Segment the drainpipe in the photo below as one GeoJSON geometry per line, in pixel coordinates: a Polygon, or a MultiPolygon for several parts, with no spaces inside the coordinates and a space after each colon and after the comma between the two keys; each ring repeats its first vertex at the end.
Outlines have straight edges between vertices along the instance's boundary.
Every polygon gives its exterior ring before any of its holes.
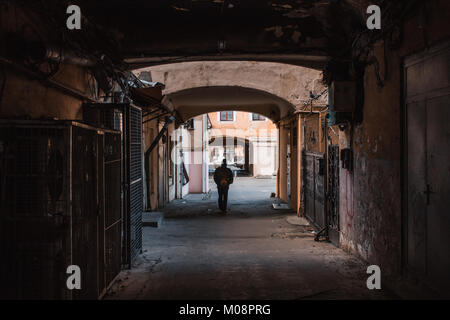
{"type": "MultiPolygon", "coordinates": [[[[150,207],[150,180],[149,182],[150,175],[150,171],[149,164],[150,160],[149,158],[152,151],[158,144],[160,140],[164,134],[167,130],[170,124],[175,120],[175,116],[171,116],[167,118],[165,123],[163,127],[156,138],[155,139],[145,153],[145,167],[146,177],[147,195],[146,193],[148,207],[150,207]]],[[[148,212],[150,210],[147,208],[148,212]]]]}
{"type": "Polygon", "coordinates": [[[158,135],[152,143],[149,148],[146,152],[146,156],[149,155],[159,142],[159,141],[162,137],[169,126],[175,119],[175,117],[173,116],[171,116],[167,118],[165,123],[158,135]]]}

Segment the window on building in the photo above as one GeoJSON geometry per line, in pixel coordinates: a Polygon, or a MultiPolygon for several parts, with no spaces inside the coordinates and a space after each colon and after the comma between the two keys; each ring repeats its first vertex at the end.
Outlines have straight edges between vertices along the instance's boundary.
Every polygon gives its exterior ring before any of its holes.
{"type": "Polygon", "coordinates": [[[252,114],[252,121],[265,121],[266,119],[267,118],[259,114],[253,113],[252,114]]]}
{"type": "Polygon", "coordinates": [[[234,121],[234,112],[232,111],[224,111],[220,112],[220,121],[234,121]]]}
{"type": "Polygon", "coordinates": [[[194,130],[195,128],[195,122],[194,122],[195,120],[193,119],[188,120],[185,124],[185,128],[189,130],[194,130]]]}

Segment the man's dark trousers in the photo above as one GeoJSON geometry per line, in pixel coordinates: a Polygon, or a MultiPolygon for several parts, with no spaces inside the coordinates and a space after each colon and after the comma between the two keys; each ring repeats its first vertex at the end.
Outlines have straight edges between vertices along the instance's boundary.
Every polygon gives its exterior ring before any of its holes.
{"type": "Polygon", "coordinates": [[[225,211],[227,210],[227,202],[229,186],[223,187],[225,186],[218,186],[219,204],[219,206],[220,210],[225,211]]]}

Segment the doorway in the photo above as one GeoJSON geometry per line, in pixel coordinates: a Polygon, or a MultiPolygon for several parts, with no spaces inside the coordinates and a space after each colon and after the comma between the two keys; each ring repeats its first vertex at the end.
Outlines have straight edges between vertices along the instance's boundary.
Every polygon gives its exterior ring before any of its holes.
{"type": "Polygon", "coordinates": [[[450,74],[449,70],[450,62],[450,43],[407,58],[404,67],[405,91],[405,134],[406,138],[405,189],[405,207],[406,211],[404,224],[405,234],[405,260],[406,267],[409,272],[418,276],[426,282],[437,289],[448,290],[450,283],[448,272],[450,265],[450,218],[449,210],[450,176],[449,164],[450,160],[450,74]]]}

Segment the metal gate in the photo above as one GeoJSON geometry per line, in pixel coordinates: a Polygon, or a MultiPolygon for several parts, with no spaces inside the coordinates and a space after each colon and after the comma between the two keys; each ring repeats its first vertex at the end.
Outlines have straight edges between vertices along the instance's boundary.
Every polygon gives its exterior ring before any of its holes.
{"type": "Polygon", "coordinates": [[[82,271],[81,284],[82,290],[73,290],[73,297],[76,299],[95,299],[98,297],[97,286],[97,269],[98,265],[97,250],[97,216],[98,214],[97,191],[98,178],[97,173],[97,131],[76,126],[75,125],[72,129],[72,199],[73,206],[72,211],[72,263],[80,267],[82,271]]]}
{"type": "Polygon", "coordinates": [[[141,253],[142,247],[142,222],[143,200],[143,175],[142,160],[143,156],[142,149],[142,109],[131,105],[124,105],[124,126],[123,130],[124,134],[123,140],[124,144],[124,199],[124,221],[123,221],[125,233],[123,251],[123,261],[126,267],[129,267],[136,256],[141,253]]]}
{"type": "Polygon", "coordinates": [[[71,247],[70,230],[71,226],[70,179],[69,171],[71,150],[68,140],[70,135],[70,128],[66,126],[44,125],[26,122],[21,123],[0,121],[0,253],[1,257],[0,268],[0,299],[39,299],[43,297],[50,299],[69,299],[70,295],[65,286],[66,277],[65,270],[71,263],[71,247]]]}
{"type": "Polygon", "coordinates": [[[328,193],[327,209],[328,215],[327,219],[328,225],[328,234],[331,242],[337,245],[339,244],[339,232],[340,228],[339,223],[339,169],[340,171],[339,162],[339,145],[330,145],[328,148],[328,193]]]}
{"type": "Polygon", "coordinates": [[[122,227],[122,216],[121,185],[122,164],[121,159],[122,152],[121,147],[121,136],[120,132],[108,131],[105,130],[103,135],[99,135],[99,152],[103,153],[99,157],[99,167],[104,170],[99,170],[99,194],[104,196],[99,200],[100,212],[98,220],[99,276],[98,274],[99,288],[98,296],[103,296],[108,287],[119,273],[121,269],[121,253],[122,245],[121,241],[122,227]]]}
{"type": "Polygon", "coordinates": [[[287,194],[288,204],[291,205],[291,155],[290,146],[288,143],[287,147],[286,166],[287,184],[287,188],[286,190],[287,194]]]}
{"type": "Polygon", "coordinates": [[[320,231],[324,230],[327,224],[326,214],[325,189],[326,184],[325,165],[325,154],[305,151],[302,152],[303,172],[303,180],[304,200],[305,216],[311,223],[315,227],[320,231]]]}
{"type": "Polygon", "coordinates": [[[120,270],[121,234],[121,200],[120,196],[121,178],[121,135],[118,131],[105,132],[80,123],[68,121],[42,121],[32,120],[0,121],[0,255],[2,259],[0,266],[0,298],[41,299],[97,299],[120,270]],[[69,265],[78,265],[82,271],[81,290],[68,290],[66,285],[67,275],[66,270],[69,265]]]}
{"type": "Polygon", "coordinates": [[[143,198],[143,171],[142,162],[143,158],[142,145],[142,112],[141,108],[125,103],[100,104],[85,105],[83,109],[83,116],[85,120],[95,126],[105,128],[122,131],[122,183],[122,197],[123,201],[122,214],[122,263],[124,268],[129,268],[133,260],[141,251],[142,247],[142,224],[143,198]]]}

